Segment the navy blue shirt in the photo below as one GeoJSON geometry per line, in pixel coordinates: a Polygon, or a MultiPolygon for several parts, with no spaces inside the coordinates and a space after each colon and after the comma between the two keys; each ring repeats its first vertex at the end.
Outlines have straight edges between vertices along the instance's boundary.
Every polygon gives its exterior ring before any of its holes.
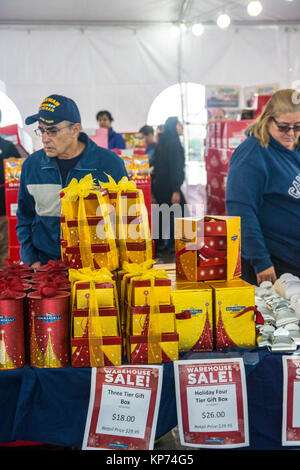
{"type": "Polygon", "coordinates": [[[226,202],[227,214],[231,216],[241,216],[241,224],[242,256],[253,266],[256,274],[272,266],[271,255],[283,261],[292,266],[300,266],[300,145],[295,152],[285,148],[271,136],[269,144],[267,148],[261,146],[260,142],[253,136],[249,136],[234,152],[230,162],[226,188],[226,202]]]}

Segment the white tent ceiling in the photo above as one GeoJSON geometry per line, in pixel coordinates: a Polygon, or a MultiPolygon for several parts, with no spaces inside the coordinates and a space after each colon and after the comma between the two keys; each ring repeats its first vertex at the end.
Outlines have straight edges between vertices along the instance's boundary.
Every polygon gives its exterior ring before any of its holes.
{"type": "Polygon", "coordinates": [[[109,109],[115,117],[114,127],[119,131],[135,131],[145,123],[149,109],[156,96],[166,88],[180,81],[199,83],[205,85],[236,85],[242,87],[277,83],[282,87],[289,86],[300,77],[299,45],[300,41],[300,0],[261,0],[263,11],[258,18],[250,17],[246,12],[247,1],[195,0],[0,0],[0,79],[5,83],[7,92],[19,108],[23,118],[36,111],[42,99],[52,93],[60,93],[73,98],[78,103],[85,128],[96,127],[95,116],[99,109],[109,109]],[[193,37],[189,30],[179,39],[170,38],[169,27],[172,22],[185,22],[189,25],[195,21],[203,21],[206,26],[204,34],[199,38],[193,37]],[[217,15],[225,9],[230,15],[233,22],[226,31],[220,30],[215,23],[217,15]]]}
{"type": "Polygon", "coordinates": [[[69,23],[76,22],[81,24],[102,22],[113,23],[154,23],[172,22],[180,20],[191,21],[199,20],[210,23],[215,21],[217,14],[223,11],[227,11],[235,22],[242,24],[290,22],[300,22],[300,7],[299,0],[290,1],[284,0],[262,0],[263,10],[258,18],[250,18],[245,10],[249,0],[232,1],[214,0],[103,0],[0,0],[0,24],[29,23],[65,22],[69,23]]]}

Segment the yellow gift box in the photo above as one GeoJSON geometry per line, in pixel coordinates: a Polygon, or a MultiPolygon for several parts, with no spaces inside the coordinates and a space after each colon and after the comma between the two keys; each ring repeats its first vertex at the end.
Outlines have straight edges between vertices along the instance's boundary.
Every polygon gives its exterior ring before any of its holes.
{"type": "MultiPolygon", "coordinates": [[[[94,356],[96,351],[99,350],[99,355],[92,361],[96,363],[99,362],[99,366],[119,366],[122,362],[122,344],[121,337],[104,337],[99,339],[98,346],[94,346],[94,356]]],[[[72,367],[94,367],[97,365],[93,363],[92,364],[90,356],[90,346],[89,339],[85,338],[71,338],[71,361],[72,367]]]]}
{"type": "Polygon", "coordinates": [[[83,258],[81,248],[78,246],[68,246],[66,241],[62,240],[61,243],[62,251],[64,254],[62,258],[65,263],[72,269],[78,269],[91,267],[95,269],[107,268],[111,271],[116,270],[119,266],[119,253],[117,248],[111,250],[110,244],[104,243],[106,244],[92,245],[90,247],[90,252],[91,260],[83,258]]]}
{"type": "Polygon", "coordinates": [[[132,364],[148,364],[172,362],[178,359],[178,333],[162,333],[160,342],[153,344],[149,343],[147,336],[142,335],[136,336],[127,336],[127,355],[128,361],[132,364]]]}
{"type": "MultiPolygon", "coordinates": [[[[127,308],[127,321],[129,325],[129,330],[132,335],[143,335],[147,334],[147,330],[148,326],[150,311],[150,307],[145,306],[139,307],[131,307],[133,306],[127,308]]],[[[155,323],[156,323],[159,333],[170,333],[176,332],[175,317],[175,310],[174,306],[170,305],[159,305],[159,312],[153,314],[155,323]]]]}
{"type": "Polygon", "coordinates": [[[215,315],[215,342],[217,350],[222,350],[230,347],[251,348],[256,346],[255,315],[255,295],[254,286],[241,279],[236,280],[209,282],[208,284],[212,287],[213,292],[215,315]]]}
{"type": "Polygon", "coordinates": [[[172,282],[171,301],[175,308],[176,330],[179,335],[179,352],[196,351],[213,351],[213,309],[212,288],[199,282],[180,282],[172,282]]]}
{"type": "MultiPolygon", "coordinates": [[[[85,197],[83,197],[84,206],[85,212],[86,217],[92,218],[101,216],[108,211],[110,212],[114,209],[109,200],[108,190],[97,187],[95,185],[91,185],[91,186],[87,188],[85,197]]],[[[77,219],[79,214],[79,198],[68,199],[68,195],[67,188],[65,188],[60,194],[62,205],[62,215],[68,214],[68,218],[73,219],[77,219]]]]}
{"type": "Polygon", "coordinates": [[[240,217],[207,215],[203,218],[175,218],[175,246],[176,268],[177,278],[190,281],[203,281],[219,279],[226,280],[234,279],[241,276],[241,229],[240,217]]]}
{"type": "MultiPolygon", "coordinates": [[[[92,218],[87,218],[85,224],[87,228],[89,233],[89,237],[91,245],[97,245],[103,243],[108,243],[108,239],[110,240],[110,244],[116,249],[116,243],[115,238],[109,239],[109,237],[113,232],[108,233],[106,223],[104,217],[94,217],[92,218]]],[[[68,242],[68,246],[78,246],[80,243],[80,236],[78,227],[79,223],[78,219],[70,220],[66,220],[63,215],[60,219],[62,231],[62,238],[68,242]]],[[[111,223],[111,230],[113,230],[113,227],[111,223]]]]}
{"type": "MultiPolygon", "coordinates": [[[[115,301],[114,284],[109,282],[104,282],[102,283],[95,283],[96,292],[97,296],[98,307],[115,307],[115,301]]],[[[75,296],[74,301],[74,305],[79,309],[86,309],[89,307],[90,287],[90,283],[77,281],[75,285],[75,289],[74,294],[75,296]]]]}
{"type": "Polygon", "coordinates": [[[88,337],[90,324],[93,331],[101,331],[102,336],[119,336],[119,325],[118,310],[115,308],[104,308],[98,310],[98,315],[94,316],[89,316],[89,312],[88,309],[84,310],[79,310],[77,309],[72,311],[72,330],[74,338],[88,337]]]}
{"type": "MultiPolygon", "coordinates": [[[[153,286],[153,291],[154,299],[151,298],[151,280],[132,280],[128,287],[131,291],[131,306],[145,306],[149,305],[153,300],[157,302],[158,305],[170,305],[171,301],[171,279],[155,279],[153,286]]],[[[127,301],[129,297],[127,294],[127,301]]]]}

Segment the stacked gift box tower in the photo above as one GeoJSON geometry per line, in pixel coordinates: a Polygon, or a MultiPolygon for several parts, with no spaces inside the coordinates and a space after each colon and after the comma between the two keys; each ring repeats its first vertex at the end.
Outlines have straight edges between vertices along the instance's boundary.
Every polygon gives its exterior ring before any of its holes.
{"type": "Polygon", "coordinates": [[[121,365],[123,347],[126,340],[127,327],[124,318],[124,309],[117,287],[118,268],[127,264],[131,266],[140,265],[152,259],[152,241],[150,233],[148,215],[144,203],[142,191],[136,188],[136,184],[124,177],[118,184],[108,175],[108,182],[95,184],[90,174],[79,181],[73,180],[61,193],[62,208],[61,221],[62,245],[62,258],[69,267],[69,277],[71,284],[71,348],[72,366],[76,367],[112,365],[121,365]]]}

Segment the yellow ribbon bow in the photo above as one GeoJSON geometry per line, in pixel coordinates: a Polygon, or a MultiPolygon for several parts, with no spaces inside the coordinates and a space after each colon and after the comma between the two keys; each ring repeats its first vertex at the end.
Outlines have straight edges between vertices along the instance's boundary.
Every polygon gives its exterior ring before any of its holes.
{"type": "Polygon", "coordinates": [[[63,188],[62,190],[64,194],[63,198],[69,201],[76,201],[80,197],[84,198],[88,196],[91,192],[97,188],[97,186],[93,179],[92,174],[88,174],[78,181],[76,178],[73,178],[67,187],[63,188]]]}
{"type": "Polygon", "coordinates": [[[137,191],[136,185],[134,181],[128,180],[128,178],[124,176],[118,183],[108,174],[105,173],[108,178],[109,182],[103,182],[99,181],[100,184],[102,188],[107,189],[112,192],[120,192],[133,191],[137,191]]]}

